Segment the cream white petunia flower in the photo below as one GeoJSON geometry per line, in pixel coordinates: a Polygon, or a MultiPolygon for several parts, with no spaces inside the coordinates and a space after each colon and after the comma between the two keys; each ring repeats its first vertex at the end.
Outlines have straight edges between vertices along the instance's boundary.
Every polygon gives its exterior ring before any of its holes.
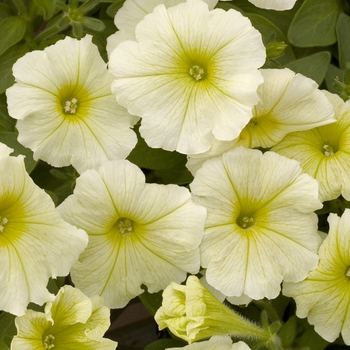
{"type": "MultiPolygon", "coordinates": [[[[152,12],[156,6],[163,4],[167,8],[177,5],[186,1],[187,0],[146,0],[148,1],[140,0],[126,0],[121,8],[117,13],[114,19],[114,23],[119,30],[107,38],[107,51],[109,56],[119,43],[126,40],[135,40],[136,42],[135,31],[136,25],[148,14],[152,12]]],[[[204,0],[208,5],[210,10],[212,10],[219,0],[204,0]]]]}
{"type": "Polygon", "coordinates": [[[46,290],[49,277],[64,276],[68,274],[71,267],[87,244],[88,238],[85,232],[74,227],[65,222],[56,211],[51,198],[42,190],[36,186],[27,173],[25,169],[23,156],[13,157],[9,156],[10,149],[2,145],[0,149],[0,166],[3,170],[0,174],[0,283],[0,309],[16,315],[23,315],[30,301],[41,305],[55,297],[46,290]]]}
{"type": "Polygon", "coordinates": [[[173,282],[166,287],[162,295],[163,297],[162,305],[157,311],[154,317],[158,325],[160,330],[167,328],[176,336],[190,343],[211,337],[215,335],[229,335],[242,338],[259,339],[266,342],[270,340],[273,341],[277,338],[266,329],[256,325],[223,304],[208,290],[202,285],[196,276],[189,276],[184,286],[173,282]]]}
{"type": "Polygon", "coordinates": [[[107,70],[106,65],[100,56],[97,47],[91,43],[92,37],[88,35],[80,40],[68,37],[41,51],[35,51],[28,53],[17,61],[13,67],[16,83],[6,91],[7,96],[9,113],[13,118],[18,119],[17,126],[19,133],[18,140],[25,146],[33,150],[35,159],[41,159],[57,167],[67,166],[71,164],[80,172],[88,168],[96,167],[105,160],[124,159],[130,152],[137,142],[136,134],[129,128],[136,122],[137,118],[130,116],[124,108],[118,105],[110,91],[112,78],[107,70]]]}
{"type": "Polygon", "coordinates": [[[273,151],[292,159],[299,161],[304,171],[314,177],[319,183],[319,194],[321,201],[325,201],[334,199],[342,195],[346,200],[350,200],[350,102],[345,102],[337,95],[324,91],[324,92],[334,106],[337,122],[333,124],[320,127],[307,131],[288,134],[282,141],[272,148],[273,151]]]}
{"type": "Polygon", "coordinates": [[[143,292],[140,287],[143,283],[151,293],[164,289],[171,281],[182,282],[186,277],[187,272],[197,273],[200,265],[199,246],[203,235],[206,212],[204,208],[193,203],[190,192],[185,188],[173,185],[146,184],[144,175],[138,167],[127,161],[105,162],[98,170],[88,170],[78,178],[74,194],[69,197],[57,208],[67,221],[85,230],[89,235],[89,242],[88,246],[72,269],[71,276],[76,286],[88,295],[101,295],[109,308],[119,308],[125,306],[129,300],[143,292]]]}
{"type": "Polygon", "coordinates": [[[196,174],[194,181],[190,186],[195,197],[195,202],[206,207],[208,212],[204,237],[200,247],[201,253],[201,265],[206,268],[206,278],[209,284],[227,296],[240,296],[244,294],[252,299],[275,298],[279,293],[282,280],[295,282],[304,279],[310,270],[316,266],[318,259],[317,250],[321,240],[317,232],[317,216],[313,211],[322,207],[318,197],[318,187],[316,181],[302,172],[298,163],[271,152],[263,154],[260,151],[239,147],[219,157],[208,160],[196,174]]]}
{"type": "Polygon", "coordinates": [[[200,0],[189,0],[186,2],[167,9],[162,5],[157,6],[152,13],[146,16],[136,27],[136,38],[138,42],[126,41],[117,46],[110,57],[110,70],[115,78],[111,88],[119,103],[127,108],[129,112],[142,117],[141,134],[151,147],[173,150],[187,154],[201,153],[209,149],[215,139],[224,140],[231,140],[237,137],[242,129],[250,120],[253,106],[259,101],[256,90],[263,80],[258,68],[265,62],[265,52],[260,33],[252,27],[250,21],[235,10],[224,11],[220,9],[209,11],[207,4],[200,0]]]}
{"type": "Polygon", "coordinates": [[[242,131],[237,139],[230,141],[215,141],[213,145],[209,151],[202,154],[193,155],[189,155],[188,167],[194,173],[202,165],[205,160],[223,153],[240,145],[250,148],[256,148],[258,147],[267,148],[271,147],[283,139],[288,133],[307,130],[317,127],[335,122],[333,105],[319,89],[317,83],[301,74],[297,74],[287,68],[282,69],[262,69],[260,70],[264,78],[264,83],[258,87],[258,95],[260,100],[253,110],[253,117],[242,131]]]}
{"type": "Polygon", "coordinates": [[[341,332],[345,344],[350,345],[350,274],[349,270],[350,264],[350,210],[347,208],[340,218],[335,214],[330,214],[328,219],[330,226],[330,230],[328,236],[323,242],[319,250],[320,261],[316,269],[312,270],[304,281],[297,283],[284,283],[283,290],[284,295],[295,298],[297,309],[296,313],[298,317],[303,318],[307,317],[309,323],[315,326],[316,332],[329,342],[334,342],[341,332]]]}
{"type": "Polygon", "coordinates": [[[280,11],[289,10],[293,8],[297,0],[247,0],[256,6],[260,8],[280,11]]]}
{"type": "Polygon", "coordinates": [[[240,341],[236,343],[232,343],[232,339],[228,336],[214,336],[209,339],[209,340],[201,342],[191,344],[181,348],[172,348],[170,349],[177,350],[183,349],[186,350],[216,350],[214,349],[221,350],[250,350],[250,347],[245,343],[241,341],[240,341]]]}
{"type": "Polygon", "coordinates": [[[16,318],[15,321],[18,333],[13,339],[11,345],[11,350],[30,350],[34,349],[53,350],[114,350],[118,344],[111,340],[103,338],[104,334],[110,326],[110,312],[108,308],[104,306],[101,297],[95,296],[90,299],[84,295],[81,291],[70,286],[66,285],[60,289],[54,301],[46,304],[45,309],[45,313],[28,310],[25,315],[16,318]]]}

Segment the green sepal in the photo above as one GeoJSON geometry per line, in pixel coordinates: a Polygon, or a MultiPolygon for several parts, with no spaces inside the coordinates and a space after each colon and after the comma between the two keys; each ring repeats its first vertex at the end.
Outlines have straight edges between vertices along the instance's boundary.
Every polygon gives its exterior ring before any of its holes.
{"type": "Polygon", "coordinates": [[[84,26],[89,28],[95,31],[99,32],[104,31],[106,27],[104,23],[100,20],[96,18],[88,17],[84,17],[82,22],[84,26]]]}

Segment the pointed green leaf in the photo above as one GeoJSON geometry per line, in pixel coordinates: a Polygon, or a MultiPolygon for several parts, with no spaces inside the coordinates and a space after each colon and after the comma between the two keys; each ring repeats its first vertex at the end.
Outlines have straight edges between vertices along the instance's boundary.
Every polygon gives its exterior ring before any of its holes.
{"type": "Polygon", "coordinates": [[[12,154],[12,155],[16,156],[20,154],[25,155],[25,159],[24,159],[27,172],[30,174],[33,170],[38,162],[33,159],[33,153],[30,149],[26,148],[17,141],[17,133],[15,132],[0,132],[0,142],[4,143],[5,144],[9,147],[15,150],[12,154]]]}
{"type": "Polygon", "coordinates": [[[143,293],[138,296],[138,297],[142,303],[153,316],[162,304],[162,291],[155,293],[150,294],[146,289],[143,293]]]}
{"type": "Polygon", "coordinates": [[[286,66],[295,72],[300,73],[316,81],[320,85],[324,79],[326,75],[329,66],[331,55],[328,51],[323,51],[297,60],[296,60],[287,64],[286,66]]]}
{"type": "Polygon", "coordinates": [[[279,336],[282,342],[283,347],[286,348],[290,347],[292,345],[297,334],[297,320],[296,316],[291,316],[285,324],[281,329],[279,333],[279,336]]]}
{"type": "Polygon", "coordinates": [[[339,17],[337,24],[336,30],[338,42],[339,56],[339,62],[340,68],[345,69],[346,69],[346,65],[348,61],[350,64],[350,18],[349,16],[345,14],[341,14],[339,17]]]}
{"type": "Polygon", "coordinates": [[[129,155],[127,159],[141,168],[162,170],[169,169],[177,168],[177,169],[185,167],[187,160],[186,156],[182,154],[175,152],[166,151],[162,149],[157,149],[149,147],[144,140],[139,134],[137,128],[134,128],[138,136],[138,142],[136,146],[129,155]]]}
{"type": "Polygon", "coordinates": [[[338,78],[342,83],[344,80],[344,71],[337,67],[331,64],[330,64],[327,71],[325,78],[326,85],[328,90],[333,93],[337,93],[337,91],[333,86],[334,83],[336,78],[338,78]]]}
{"type": "Polygon", "coordinates": [[[50,20],[48,19],[52,18],[55,13],[56,8],[55,4],[55,0],[34,0],[34,2],[37,6],[43,10],[44,18],[46,20],[50,20]]]}
{"type": "Polygon", "coordinates": [[[15,320],[15,316],[8,313],[3,312],[0,316],[0,350],[5,350],[9,349],[13,336],[16,335],[17,332],[14,321],[15,320]]]}
{"type": "Polygon", "coordinates": [[[0,55],[1,55],[12,46],[19,42],[24,36],[26,29],[26,23],[24,19],[18,16],[13,16],[3,19],[0,23],[0,32],[2,36],[0,42],[0,55]]]}
{"type": "Polygon", "coordinates": [[[8,113],[7,108],[6,98],[5,94],[1,94],[0,97],[0,132],[13,131],[15,131],[15,126],[16,120],[10,117],[8,113]]]}
{"type": "Polygon", "coordinates": [[[289,28],[288,35],[289,40],[293,45],[301,47],[326,46],[336,43],[336,24],[339,16],[343,11],[342,4],[342,0],[331,0],[333,1],[325,0],[306,0],[297,12],[289,28]]]}
{"type": "Polygon", "coordinates": [[[23,56],[27,52],[29,51],[29,47],[26,45],[17,45],[12,47],[3,54],[0,58],[0,93],[3,93],[9,87],[13,84],[14,80],[12,73],[12,67],[19,57],[23,56]]]}
{"type": "Polygon", "coordinates": [[[7,5],[3,3],[0,3],[0,22],[7,17],[14,16],[15,14],[11,8],[7,5]]]}

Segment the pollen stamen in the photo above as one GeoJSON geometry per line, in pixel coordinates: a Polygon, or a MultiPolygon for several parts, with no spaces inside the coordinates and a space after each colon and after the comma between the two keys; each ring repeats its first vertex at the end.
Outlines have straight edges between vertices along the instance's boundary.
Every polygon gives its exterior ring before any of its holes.
{"type": "Polygon", "coordinates": [[[191,69],[190,67],[189,74],[197,81],[198,81],[202,79],[204,74],[204,69],[197,65],[194,65],[191,69]]]}
{"type": "Polygon", "coordinates": [[[5,226],[8,222],[8,219],[4,217],[3,219],[0,215],[0,232],[1,234],[4,230],[5,226]]]}
{"type": "Polygon", "coordinates": [[[77,109],[77,104],[78,100],[75,98],[73,98],[73,99],[69,101],[69,100],[65,102],[65,106],[64,109],[66,113],[68,113],[75,114],[77,109]]]}
{"type": "Polygon", "coordinates": [[[243,228],[247,228],[249,224],[249,226],[252,226],[250,225],[254,223],[254,219],[251,217],[249,217],[245,216],[244,218],[243,216],[241,227],[243,228]]]}
{"type": "Polygon", "coordinates": [[[330,156],[334,155],[334,152],[332,147],[328,145],[324,145],[323,147],[325,156],[330,156]]]}
{"type": "Polygon", "coordinates": [[[53,349],[55,347],[54,342],[55,338],[52,334],[48,335],[44,338],[43,343],[44,348],[48,350],[53,349]]]}
{"type": "Polygon", "coordinates": [[[133,231],[132,224],[131,220],[127,218],[119,218],[117,222],[117,226],[121,234],[130,233],[133,231]]]}

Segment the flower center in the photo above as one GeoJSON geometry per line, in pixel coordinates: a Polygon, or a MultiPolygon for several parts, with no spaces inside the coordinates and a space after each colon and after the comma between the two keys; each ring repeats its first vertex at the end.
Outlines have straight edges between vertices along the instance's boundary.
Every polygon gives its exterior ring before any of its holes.
{"type": "Polygon", "coordinates": [[[196,81],[198,81],[202,79],[205,72],[204,73],[204,69],[197,65],[195,65],[190,68],[189,73],[196,81]]]}
{"type": "Polygon", "coordinates": [[[242,218],[237,221],[239,222],[237,222],[239,226],[245,229],[250,227],[254,225],[255,222],[253,217],[245,216],[242,217],[242,218]]]}
{"type": "Polygon", "coordinates": [[[347,268],[346,276],[350,277],[350,267],[347,268]]]}
{"type": "Polygon", "coordinates": [[[323,147],[325,156],[330,156],[334,155],[334,151],[332,147],[326,144],[323,147]]]}
{"type": "Polygon", "coordinates": [[[75,114],[78,106],[77,104],[78,100],[75,98],[71,99],[73,100],[67,100],[65,103],[64,110],[66,113],[75,114]]]}
{"type": "Polygon", "coordinates": [[[55,347],[54,342],[55,338],[54,336],[50,334],[45,337],[43,341],[43,345],[44,349],[53,349],[55,347]]]}
{"type": "Polygon", "coordinates": [[[4,218],[0,216],[0,232],[1,234],[4,230],[5,226],[8,222],[8,219],[4,217],[4,218]]]}
{"type": "Polygon", "coordinates": [[[130,219],[126,218],[121,218],[117,221],[116,225],[118,229],[121,234],[131,233],[133,231],[132,222],[130,219]]]}

